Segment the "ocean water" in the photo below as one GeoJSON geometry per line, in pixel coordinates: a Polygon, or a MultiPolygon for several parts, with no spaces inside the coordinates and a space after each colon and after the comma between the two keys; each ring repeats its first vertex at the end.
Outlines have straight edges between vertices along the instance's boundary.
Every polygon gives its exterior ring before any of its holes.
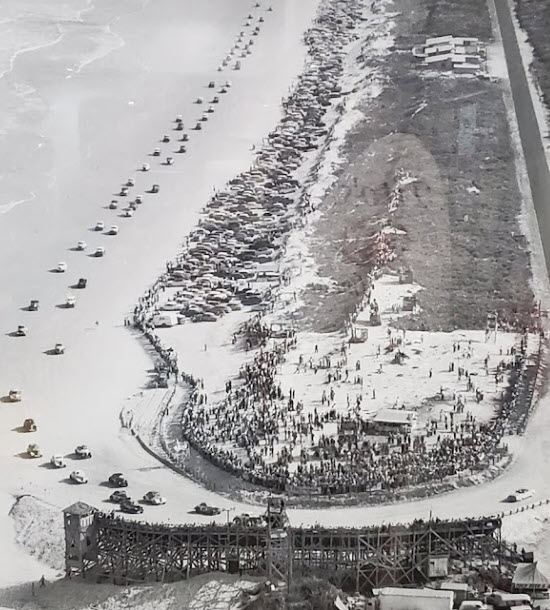
{"type": "Polygon", "coordinates": [[[51,185],[53,178],[49,165],[47,140],[43,132],[43,124],[49,113],[49,104],[42,94],[44,87],[79,73],[86,67],[124,45],[124,40],[112,27],[122,16],[144,9],[147,0],[120,0],[95,3],[89,0],[4,0],[0,5],[0,158],[2,162],[0,173],[0,214],[7,213],[18,205],[34,201],[39,191],[51,185]],[[34,167],[32,185],[26,178],[22,168],[34,167]]]}

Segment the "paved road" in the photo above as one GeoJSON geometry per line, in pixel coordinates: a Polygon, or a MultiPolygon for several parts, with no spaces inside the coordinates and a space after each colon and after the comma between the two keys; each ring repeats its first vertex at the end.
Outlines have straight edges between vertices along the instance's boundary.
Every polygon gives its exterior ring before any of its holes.
{"type": "Polygon", "coordinates": [[[495,0],[495,6],[500,27],[515,108],[531,191],[539,226],[547,269],[550,269],[550,173],[540,133],[536,115],[528,83],[512,18],[509,0],[495,0]]]}

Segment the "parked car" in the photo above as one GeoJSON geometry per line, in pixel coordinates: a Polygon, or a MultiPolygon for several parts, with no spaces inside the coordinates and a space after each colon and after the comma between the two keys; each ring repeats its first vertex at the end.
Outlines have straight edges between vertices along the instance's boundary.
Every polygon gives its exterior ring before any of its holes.
{"type": "Polygon", "coordinates": [[[505,502],[511,502],[509,503],[519,502],[527,499],[533,496],[535,492],[532,490],[524,488],[519,488],[514,493],[509,495],[505,500],[505,502]]]}
{"type": "Polygon", "coordinates": [[[123,490],[116,490],[110,495],[109,500],[114,503],[131,502],[131,500],[127,494],[127,492],[123,490]]]}
{"type": "Polygon", "coordinates": [[[97,257],[103,257],[105,253],[105,248],[103,247],[97,247],[94,253],[94,256],[97,257]]]}
{"type": "Polygon", "coordinates": [[[79,278],[76,288],[81,289],[82,289],[86,288],[87,284],[87,279],[85,278],[79,278]]]}
{"type": "Polygon", "coordinates": [[[143,507],[129,500],[129,501],[120,503],[120,511],[130,514],[140,514],[144,512],[143,507]]]}
{"type": "Polygon", "coordinates": [[[57,268],[56,267],[57,272],[62,273],[66,272],[68,267],[67,263],[63,261],[62,261],[58,263],[57,268]]]}
{"type": "Polygon", "coordinates": [[[262,517],[256,516],[252,516],[246,513],[242,514],[234,517],[233,524],[238,526],[253,527],[257,527],[263,525],[262,517]]]}
{"type": "Polygon", "coordinates": [[[118,208],[118,201],[116,200],[111,200],[111,201],[108,207],[110,208],[108,209],[114,210],[118,208]]]}
{"type": "Polygon", "coordinates": [[[28,457],[33,458],[39,458],[43,455],[42,454],[37,444],[33,443],[28,445],[27,452],[28,457]]]}
{"type": "Polygon", "coordinates": [[[57,469],[64,468],[66,467],[66,463],[62,455],[58,454],[54,454],[50,459],[50,463],[52,467],[57,469]]]}
{"type": "Polygon", "coordinates": [[[116,487],[126,487],[128,486],[128,482],[127,480],[122,473],[114,473],[109,477],[108,481],[111,486],[116,487]]]}
{"type": "Polygon", "coordinates": [[[90,449],[85,445],[81,445],[76,447],[74,452],[77,458],[84,459],[88,459],[92,457],[92,453],[90,449]]]}
{"type": "Polygon", "coordinates": [[[148,503],[154,505],[161,505],[166,504],[166,499],[162,496],[156,491],[149,491],[144,495],[143,500],[148,503]]]}
{"type": "Polygon", "coordinates": [[[65,353],[65,348],[64,344],[60,343],[56,343],[53,350],[56,355],[60,355],[65,353]]]}
{"type": "Polygon", "coordinates": [[[23,431],[27,433],[30,432],[34,432],[38,429],[35,422],[32,418],[28,418],[27,420],[26,418],[23,424],[23,431]]]}
{"type": "Polygon", "coordinates": [[[110,227],[109,234],[110,235],[117,235],[119,231],[119,227],[117,225],[113,225],[110,227]]]}
{"type": "Polygon", "coordinates": [[[79,250],[86,250],[86,242],[81,240],[76,245],[76,249],[79,250]]]}
{"type": "Polygon", "coordinates": [[[102,221],[98,221],[95,226],[95,230],[98,231],[103,231],[105,227],[105,223],[102,221]]]}
{"type": "Polygon", "coordinates": [[[88,479],[83,470],[74,470],[70,475],[70,480],[75,483],[80,484],[84,484],[88,482],[88,479]]]}
{"type": "Polygon", "coordinates": [[[12,389],[11,391],[10,389],[8,396],[8,400],[11,402],[19,402],[22,400],[22,396],[21,391],[16,389],[12,389]]]}
{"type": "Polygon", "coordinates": [[[220,508],[208,505],[205,503],[201,503],[195,507],[195,512],[200,515],[211,516],[220,514],[221,510],[220,508]]]}

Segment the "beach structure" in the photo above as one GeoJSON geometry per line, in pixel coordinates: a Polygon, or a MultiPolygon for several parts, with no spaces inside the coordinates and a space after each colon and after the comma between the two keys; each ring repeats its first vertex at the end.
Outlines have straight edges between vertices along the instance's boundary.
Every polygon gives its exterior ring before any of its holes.
{"type": "Polygon", "coordinates": [[[483,71],[483,65],[486,55],[486,45],[477,38],[469,37],[457,37],[449,35],[429,38],[424,43],[413,48],[413,55],[423,59],[424,66],[447,71],[452,71],[458,74],[470,74],[475,75],[483,71]]]}
{"type": "Polygon", "coordinates": [[[412,432],[415,428],[417,424],[417,413],[409,410],[395,409],[385,409],[378,412],[371,421],[371,425],[375,433],[383,434],[387,434],[403,432],[412,432]]]}
{"type": "MultiPolygon", "coordinates": [[[[500,564],[502,570],[512,571],[521,557],[502,543],[500,535],[501,519],[491,518],[457,521],[418,521],[412,524],[361,528],[290,527],[284,504],[279,498],[271,498],[263,518],[218,525],[169,525],[130,521],[98,511],[85,503],[78,502],[64,510],[65,534],[65,565],[67,573],[122,585],[149,581],[172,582],[212,571],[268,576],[272,581],[286,583],[303,573],[315,572],[327,576],[338,574],[344,588],[365,593],[380,587],[415,586],[432,581],[431,558],[444,559],[449,570],[453,562],[469,567],[500,564]]],[[[441,603],[452,602],[453,592],[443,591],[433,597],[441,603]]]]}

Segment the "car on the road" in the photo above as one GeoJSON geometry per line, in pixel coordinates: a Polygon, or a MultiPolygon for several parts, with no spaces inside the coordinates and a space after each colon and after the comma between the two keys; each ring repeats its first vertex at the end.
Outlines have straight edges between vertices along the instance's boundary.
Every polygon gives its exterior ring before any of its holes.
{"type": "Polygon", "coordinates": [[[76,288],[81,289],[82,289],[86,288],[87,284],[87,279],[85,278],[79,278],[76,288]]]}
{"type": "Polygon", "coordinates": [[[130,514],[140,514],[144,512],[143,507],[129,500],[129,501],[120,503],[120,511],[130,514]]]}
{"type": "Polygon", "coordinates": [[[74,452],[76,456],[77,457],[81,459],[88,459],[92,457],[92,453],[90,449],[89,449],[87,445],[80,445],[76,447],[74,452]]]}
{"type": "Polygon", "coordinates": [[[128,486],[128,482],[127,480],[122,473],[115,473],[110,476],[108,480],[109,484],[113,487],[126,487],[128,486]]]}
{"type": "Polygon", "coordinates": [[[85,249],[87,246],[86,242],[82,240],[81,240],[77,242],[77,250],[81,251],[85,250],[85,249]]]}
{"type": "Polygon", "coordinates": [[[76,299],[74,296],[70,295],[69,295],[66,300],[66,304],[65,304],[67,308],[74,308],[76,304],[76,299]]]}
{"type": "Polygon", "coordinates": [[[88,482],[88,479],[83,470],[74,470],[70,475],[70,480],[75,483],[80,484],[84,484],[88,482]]]}
{"type": "Polygon", "coordinates": [[[534,490],[523,488],[519,488],[514,493],[509,495],[505,500],[505,502],[513,503],[523,501],[533,496],[535,492],[534,490]]]}
{"type": "Polygon", "coordinates": [[[26,418],[23,424],[23,431],[27,433],[34,432],[38,429],[37,428],[35,421],[31,418],[26,418]]]}
{"type": "Polygon", "coordinates": [[[22,399],[22,395],[20,390],[16,389],[12,389],[9,391],[8,398],[9,402],[20,402],[22,399]]]}
{"type": "Polygon", "coordinates": [[[103,231],[105,227],[105,223],[102,221],[98,221],[95,226],[95,231],[103,231]]]}
{"type": "Polygon", "coordinates": [[[166,504],[166,498],[160,495],[160,493],[156,491],[149,491],[143,496],[143,501],[153,505],[161,505],[166,504]]]}
{"type": "Polygon", "coordinates": [[[50,459],[50,463],[52,467],[57,469],[64,468],[65,468],[67,464],[66,463],[62,455],[58,454],[54,454],[50,459]]]}
{"type": "Polygon", "coordinates": [[[32,300],[31,300],[29,305],[28,308],[29,311],[37,311],[39,308],[39,301],[35,299],[34,299],[32,300]]]}
{"type": "Polygon", "coordinates": [[[59,273],[63,273],[67,271],[68,267],[67,263],[63,261],[59,262],[56,268],[57,272],[59,273]]]}
{"type": "Polygon", "coordinates": [[[39,458],[43,455],[42,454],[37,444],[33,443],[34,444],[29,444],[27,448],[27,454],[29,458],[39,458]]]}
{"type": "Polygon", "coordinates": [[[97,247],[94,253],[94,256],[97,257],[103,257],[105,254],[105,248],[103,247],[97,247]]]}
{"type": "Polygon", "coordinates": [[[202,515],[209,516],[217,515],[221,513],[221,509],[220,508],[208,505],[205,503],[201,503],[195,507],[195,513],[202,515]]]}
{"type": "Polygon", "coordinates": [[[109,500],[114,503],[131,502],[131,500],[126,491],[122,490],[116,490],[110,495],[109,500]]]}
{"type": "Polygon", "coordinates": [[[60,355],[65,353],[65,347],[63,343],[56,343],[53,350],[56,355],[60,355]]]}
{"type": "Polygon", "coordinates": [[[26,336],[28,333],[28,329],[26,326],[22,325],[18,325],[17,331],[15,332],[16,336],[26,336]]]}
{"type": "Polygon", "coordinates": [[[118,234],[119,230],[119,229],[118,225],[113,225],[110,227],[109,234],[110,235],[114,236],[118,234]]]}

